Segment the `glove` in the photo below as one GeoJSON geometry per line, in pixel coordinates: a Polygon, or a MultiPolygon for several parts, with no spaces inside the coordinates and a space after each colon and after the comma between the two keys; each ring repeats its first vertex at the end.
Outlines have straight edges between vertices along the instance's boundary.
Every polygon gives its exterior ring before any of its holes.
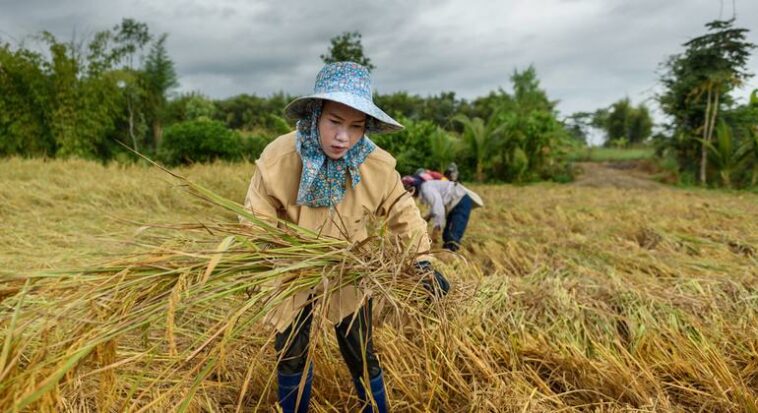
{"type": "Polygon", "coordinates": [[[450,284],[449,282],[440,271],[434,269],[429,261],[420,261],[416,263],[416,269],[425,277],[421,282],[424,288],[435,298],[442,298],[450,291],[450,284]]]}

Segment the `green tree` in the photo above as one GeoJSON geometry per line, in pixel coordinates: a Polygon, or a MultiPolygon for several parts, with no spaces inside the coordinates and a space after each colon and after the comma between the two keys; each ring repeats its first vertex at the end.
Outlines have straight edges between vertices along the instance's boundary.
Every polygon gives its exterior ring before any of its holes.
{"type": "Polygon", "coordinates": [[[293,98],[283,92],[279,92],[266,97],[244,94],[214,102],[217,109],[214,114],[214,118],[223,121],[230,128],[265,134],[283,134],[293,129],[294,125],[287,122],[282,116],[282,108],[293,98]]]}
{"type": "Polygon", "coordinates": [[[416,121],[399,116],[398,121],[406,127],[403,130],[392,134],[381,134],[372,136],[372,140],[379,146],[394,155],[397,161],[396,169],[403,174],[412,174],[417,168],[430,166],[430,162],[434,162],[432,151],[432,141],[431,137],[438,133],[438,127],[428,120],[416,121]]]}
{"type": "Polygon", "coordinates": [[[699,180],[704,186],[707,182],[708,162],[708,146],[712,139],[715,127],[719,122],[719,113],[733,102],[729,93],[752,75],[747,70],[747,62],[755,45],[746,40],[747,29],[733,27],[734,19],[725,21],[717,20],[705,24],[708,32],[685,43],[686,50],[682,53],[671,56],[664,66],[666,70],[661,80],[665,90],[658,98],[664,112],[673,119],[672,127],[674,136],[681,134],[689,139],[671,141],[681,145],[673,147],[679,154],[680,164],[689,169],[698,169],[699,180]],[[699,151],[699,162],[695,161],[699,151]]]}
{"type": "Polygon", "coordinates": [[[351,61],[363,65],[370,71],[376,68],[371,62],[371,60],[365,55],[361,41],[362,35],[358,31],[353,32],[345,32],[329,40],[331,44],[326,55],[319,55],[324,63],[333,63],[341,61],[351,61]]]}
{"type": "Polygon", "coordinates": [[[539,179],[548,179],[564,173],[559,159],[564,146],[568,144],[568,136],[561,122],[557,119],[556,102],[549,99],[545,90],[541,89],[535,67],[531,66],[522,71],[515,71],[511,78],[514,93],[512,98],[502,100],[502,109],[494,115],[503,129],[496,136],[496,148],[499,153],[499,159],[495,158],[495,172],[499,178],[509,181],[525,181],[539,179]]]}
{"type": "Polygon", "coordinates": [[[489,164],[496,140],[496,135],[503,129],[505,125],[499,123],[497,116],[491,116],[489,120],[485,122],[483,119],[477,117],[471,118],[461,114],[454,117],[453,121],[460,123],[463,127],[463,142],[467,151],[474,158],[475,177],[478,182],[483,182],[485,177],[485,169],[489,164]]]}
{"type": "MultiPolygon", "coordinates": [[[[717,145],[722,138],[722,129],[726,127],[722,124],[728,125],[729,132],[734,148],[743,148],[742,150],[746,151],[743,161],[733,173],[733,185],[738,186],[755,186],[758,182],[758,99],[755,99],[756,94],[754,91],[748,102],[733,109],[722,112],[722,120],[717,127],[716,136],[717,145]]],[[[713,157],[713,152],[711,151],[710,157],[713,157]]]]}
{"type": "Polygon", "coordinates": [[[576,112],[565,118],[563,122],[565,128],[572,141],[582,146],[586,146],[588,142],[589,132],[590,128],[592,128],[592,122],[593,114],[589,112],[576,112]]]}
{"type": "Polygon", "coordinates": [[[595,111],[592,116],[590,124],[594,127],[601,130],[606,131],[606,140],[607,138],[607,133],[606,126],[608,121],[609,113],[609,107],[600,108],[595,111]]]}
{"type": "Polygon", "coordinates": [[[624,142],[624,146],[627,144],[639,144],[643,142],[651,136],[653,124],[649,109],[642,103],[635,107],[631,103],[628,97],[614,102],[610,107],[599,109],[595,112],[593,123],[605,132],[607,146],[624,142]]]}
{"type": "Polygon", "coordinates": [[[646,105],[641,103],[631,111],[631,117],[627,133],[627,137],[630,143],[635,144],[640,144],[647,140],[652,135],[653,121],[650,112],[646,105]]]}
{"type": "Polygon", "coordinates": [[[106,160],[119,150],[114,139],[129,141],[135,149],[144,142],[146,127],[145,89],[140,80],[142,71],[133,67],[133,62],[150,38],[146,24],[129,19],[125,19],[112,29],[95,33],[89,40],[61,42],[50,33],[43,32],[34,38],[46,49],[45,53],[32,52],[21,47],[14,51],[8,45],[0,46],[0,82],[2,89],[0,96],[0,153],[9,154],[71,156],[106,160]],[[128,136],[122,139],[123,130],[128,130],[128,136]]]}
{"type": "Polygon", "coordinates": [[[422,119],[429,119],[437,125],[443,127],[450,127],[452,123],[452,119],[456,114],[460,112],[461,106],[463,102],[457,99],[454,92],[453,91],[443,92],[438,95],[429,96],[423,100],[422,108],[420,115],[422,119]]]}
{"type": "Polygon", "coordinates": [[[149,32],[149,29],[146,23],[137,21],[131,18],[124,18],[120,24],[113,27],[112,32],[113,39],[116,45],[110,52],[110,60],[115,63],[120,63],[124,62],[127,68],[134,69],[134,63],[135,55],[143,50],[149,43],[152,38],[149,32]]]}
{"type": "Polygon", "coordinates": [[[605,125],[609,141],[621,139],[628,139],[628,133],[631,115],[631,105],[628,98],[624,98],[611,105],[605,125]]]}
{"type": "MultiPolygon", "coordinates": [[[[121,23],[112,28],[112,34],[115,44],[111,52],[112,56],[111,61],[124,64],[126,72],[134,72],[134,56],[141,52],[149,43],[151,38],[147,24],[128,18],[124,18],[121,23]]],[[[132,78],[136,81],[122,83],[123,97],[126,103],[128,122],[128,131],[134,150],[138,150],[137,141],[143,141],[146,121],[144,102],[144,90],[139,83],[139,75],[132,78]]]]}
{"type": "Polygon", "coordinates": [[[185,116],[184,120],[192,121],[193,120],[211,120],[217,112],[216,107],[212,100],[198,93],[196,93],[189,98],[186,103],[185,116]]]}
{"type": "Polygon", "coordinates": [[[747,143],[750,153],[752,165],[749,169],[750,173],[750,181],[749,186],[755,187],[758,183],[758,125],[756,125],[749,130],[747,138],[747,143]]]}
{"type": "Polygon", "coordinates": [[[439,171],[444,171],[445,169],[451,162],[455,161],[458,149],[458,143],[456,139],[451,137],[451,135],[441,127],[437,126],[435,131],[429,136],[430,148],[429,160],[423,166],[439,171]]]}
{"type": "Polygon", "coordinates": [[[178,86],[177,76],[175,71],[173,62],[168,55],[165,44],[168,35],[164,33],[152,44],[151,49],[145,61],[141,79],[142,87],[144,91],[146,111],[149,115],[152,128],[153,146],[157,151],[162,135],[162,125],[166,116],[167,95],[170,90],[178,86]]]}
{"type": "Polygon", "coordinates": [[[48,113],[49,125],[57,147],[57,155],[65,157],[75,156],[87,158],[95,158],[97,142],[87,139],[90,134],[79,122],[83,117],[83,100],[79,66],[73,57],[69,46],[59,42],[51,33],[43,33],[41,38],[49,44],[51,60],[42,64],[49,81],[49,92],[50,104],[48,113]]]}
{"type": "Polygon", "coordinates": [[[12,50],[9,44],[0,45],[0,116],[0,156],[18,155],[31,156],[55,156],[56,144],[48,126],[47,109],[49,105],[49,86],[46,73],[41,69],[44,59],[41,54],[24,49],[12,50]]]}
{"type": "Polygon", "coordinates": [[[422,118],[422,111],[425,104],[425,99],[417,95],[412,95],[405,91],[400,91],[390,94],[384,94],[378,93],[374,95],[374,100],[379,107],[383,108],[384,111],[394,117],[404,117],[416,121],[422,118]]]}
{"type": "Polygon", "coordinates": [[[733,136],[732,130],[723,119],[719,124],[716,131],[716,138],[715,142],[706,142],[706,148],[708,149],[711,161],[717,166],[722,183],[726,188],[731,188],[733,184],[733,179],[735,175],[743,167],[744,163],[748,161],[751,154],[751,142],[745,142],[743,145],[738,143],[733,136]]]}

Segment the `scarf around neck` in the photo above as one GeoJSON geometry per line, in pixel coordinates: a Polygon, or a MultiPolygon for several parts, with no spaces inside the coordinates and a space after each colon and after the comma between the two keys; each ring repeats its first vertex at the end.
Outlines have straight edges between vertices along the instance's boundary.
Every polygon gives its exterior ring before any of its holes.
{"type": "Polygon", "coordinates": [[[354,188],[360,183],[361,178],[359,167],[377,146],[365,135],[338,160],[333,160],[325,155],[321,147],[318,126],[322,104],[316,104],[310,114],[297,121],[296,149],[303,163],[296,204],[312,207],[333,207],[343,199],[346,191],[348,173],[354,188]]]}

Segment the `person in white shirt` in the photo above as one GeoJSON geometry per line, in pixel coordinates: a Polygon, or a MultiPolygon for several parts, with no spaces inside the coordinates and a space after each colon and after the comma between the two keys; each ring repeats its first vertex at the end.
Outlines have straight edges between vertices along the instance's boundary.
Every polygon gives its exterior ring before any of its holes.
{"type": "Polygon", "coordinates": [[[459,183],[446,180],[424,180],[421,176],[415,175],[402,177],[403,185],[414,197],[418,197],[422,203],[429,207],[429,212],[425,219],[433,221],[432,239],[436,241],[442,235],[443,248],[456,252],[460,247],[463,236],[466,229],[471,211],[475,206],[481,206],[481,202],[475,202],[470,195],[470,191],[459,183]]]}

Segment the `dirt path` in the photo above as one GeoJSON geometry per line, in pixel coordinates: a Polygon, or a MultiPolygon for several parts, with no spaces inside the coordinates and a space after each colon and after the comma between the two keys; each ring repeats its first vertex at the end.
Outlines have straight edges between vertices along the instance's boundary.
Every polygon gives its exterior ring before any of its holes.
{"type": "Polygon", "coordinates": [[[656,190],[664,188],[666,186],[658,182],[654,181],[649,166],[643,162],[637,161],[626,161],[624,162],[608,162],[600,163],[586,162],[578,163],[577,165],[581,171],[573,184],[577,186],[596,187],[611,187],[627,189],[635,189],[656,190]]]}

